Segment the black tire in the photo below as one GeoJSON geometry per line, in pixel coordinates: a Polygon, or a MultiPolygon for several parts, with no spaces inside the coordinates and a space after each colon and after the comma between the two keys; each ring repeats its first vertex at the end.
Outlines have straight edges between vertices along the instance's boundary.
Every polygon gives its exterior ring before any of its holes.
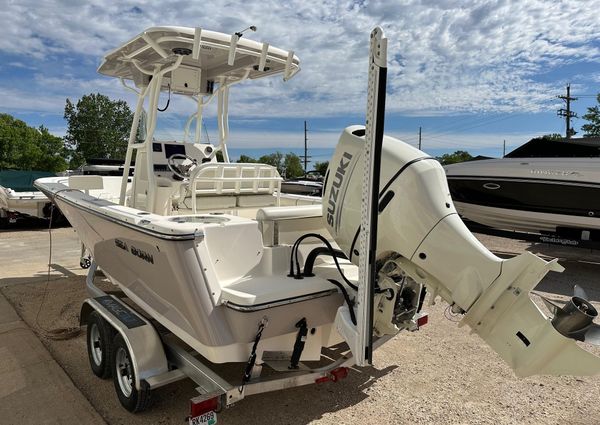
{"type": "Polygon", "coordinates": [[[70,224],[66,218],[58,208],[56,208],[52,216],[52,221],[51,226],[54,227],[64,227],[70,224]]]}
{"type": "Polygon", "coordinates": [[[94,311],[90,313],[87,322],[87,334],[86,338],[89,363],[94,374],[100,378],[105,379],[110,377],[112,372],[110,365],[110,361],[112,357],[113,341],[113,330],[110,324],[96,312],[94,311]]]}
{"type": "Polygon", "coordinates": [[[143,411],[149,406],[151,391],[146,381],[141,381],[141,388],[138,390],[135,385],[135,372],[131,360],[131,355],[124,339],[121,334],[117,334],[113,341],[113,348],[111,365],[113,373],[113,382],[117,395],[122,406],[130,412],[135,413],[143,411]]]}

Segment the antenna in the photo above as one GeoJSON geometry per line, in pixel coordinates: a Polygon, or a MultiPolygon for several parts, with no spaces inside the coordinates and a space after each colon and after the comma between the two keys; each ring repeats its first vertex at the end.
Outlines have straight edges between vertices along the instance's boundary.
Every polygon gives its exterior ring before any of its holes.
{"type": "Polygon", "coordinates": [[[257,31],[257,27],[253,25],[252,25],[240,31],[235,33],[237,36],[241,38],[243,35],[243,33],[249,30],[253,31],[251,32],[255,32],[257,31]]]}

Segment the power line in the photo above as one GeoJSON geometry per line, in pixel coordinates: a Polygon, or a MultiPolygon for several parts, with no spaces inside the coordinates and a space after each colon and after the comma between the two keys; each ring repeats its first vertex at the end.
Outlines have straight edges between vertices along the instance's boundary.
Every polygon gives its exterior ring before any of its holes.
{"type": "Polygon", "coordinates": [[[439,136],[447,134],[452,134],[461,131],[471,129],[505,120],[514,116],[507,113],[499,117],[488,118],[486,117],[482,117],[468,123],[461,119],[462,122],[455,123],[449,126],[438,128],[438,131],[434,131],[428,134],[428,138],[432,135],[439,136]]]}

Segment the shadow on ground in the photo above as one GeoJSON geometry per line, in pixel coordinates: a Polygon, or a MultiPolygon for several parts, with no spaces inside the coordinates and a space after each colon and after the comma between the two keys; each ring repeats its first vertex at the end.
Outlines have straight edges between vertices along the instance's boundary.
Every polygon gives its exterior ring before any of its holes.
{"type": "MultiPolygon", "coordinates": [[[[0,220],[0,233],[18,231],[18,230],[37,231],[35,230],[43,231],[47,231],[50,223],[48,219],[44,219],[32,217],[28,217],[19,219],[14,223],[10,223],[6,220],[0,220]]],[[[70,227],[70,225],[66,219],[52,223],[52,228],[57,228],[70,227]]]]}

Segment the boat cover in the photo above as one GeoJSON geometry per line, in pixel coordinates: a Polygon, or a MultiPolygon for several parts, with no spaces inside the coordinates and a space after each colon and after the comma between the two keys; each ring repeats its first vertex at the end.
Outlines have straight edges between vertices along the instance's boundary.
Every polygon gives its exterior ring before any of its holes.
{"type": "Polygon", "coordinates": [[[16,192],[34,192],[38,190],[33,186],[33,182],[37,179],[41,179],[43,177],[53,177],[57,175],[49,171],[31,171],[9,170],[0,171],[0,186],[13,190],[16,192]]]}
{"type": "Polygon", "coordinates": [[[0,171],[0,186],[11,189],[16,192],[30,192],[37,191],[33,184],[34,181],[39,178],[56,176],[56,174],[48,171],[32,171],[10,170],[0,171]]]}

